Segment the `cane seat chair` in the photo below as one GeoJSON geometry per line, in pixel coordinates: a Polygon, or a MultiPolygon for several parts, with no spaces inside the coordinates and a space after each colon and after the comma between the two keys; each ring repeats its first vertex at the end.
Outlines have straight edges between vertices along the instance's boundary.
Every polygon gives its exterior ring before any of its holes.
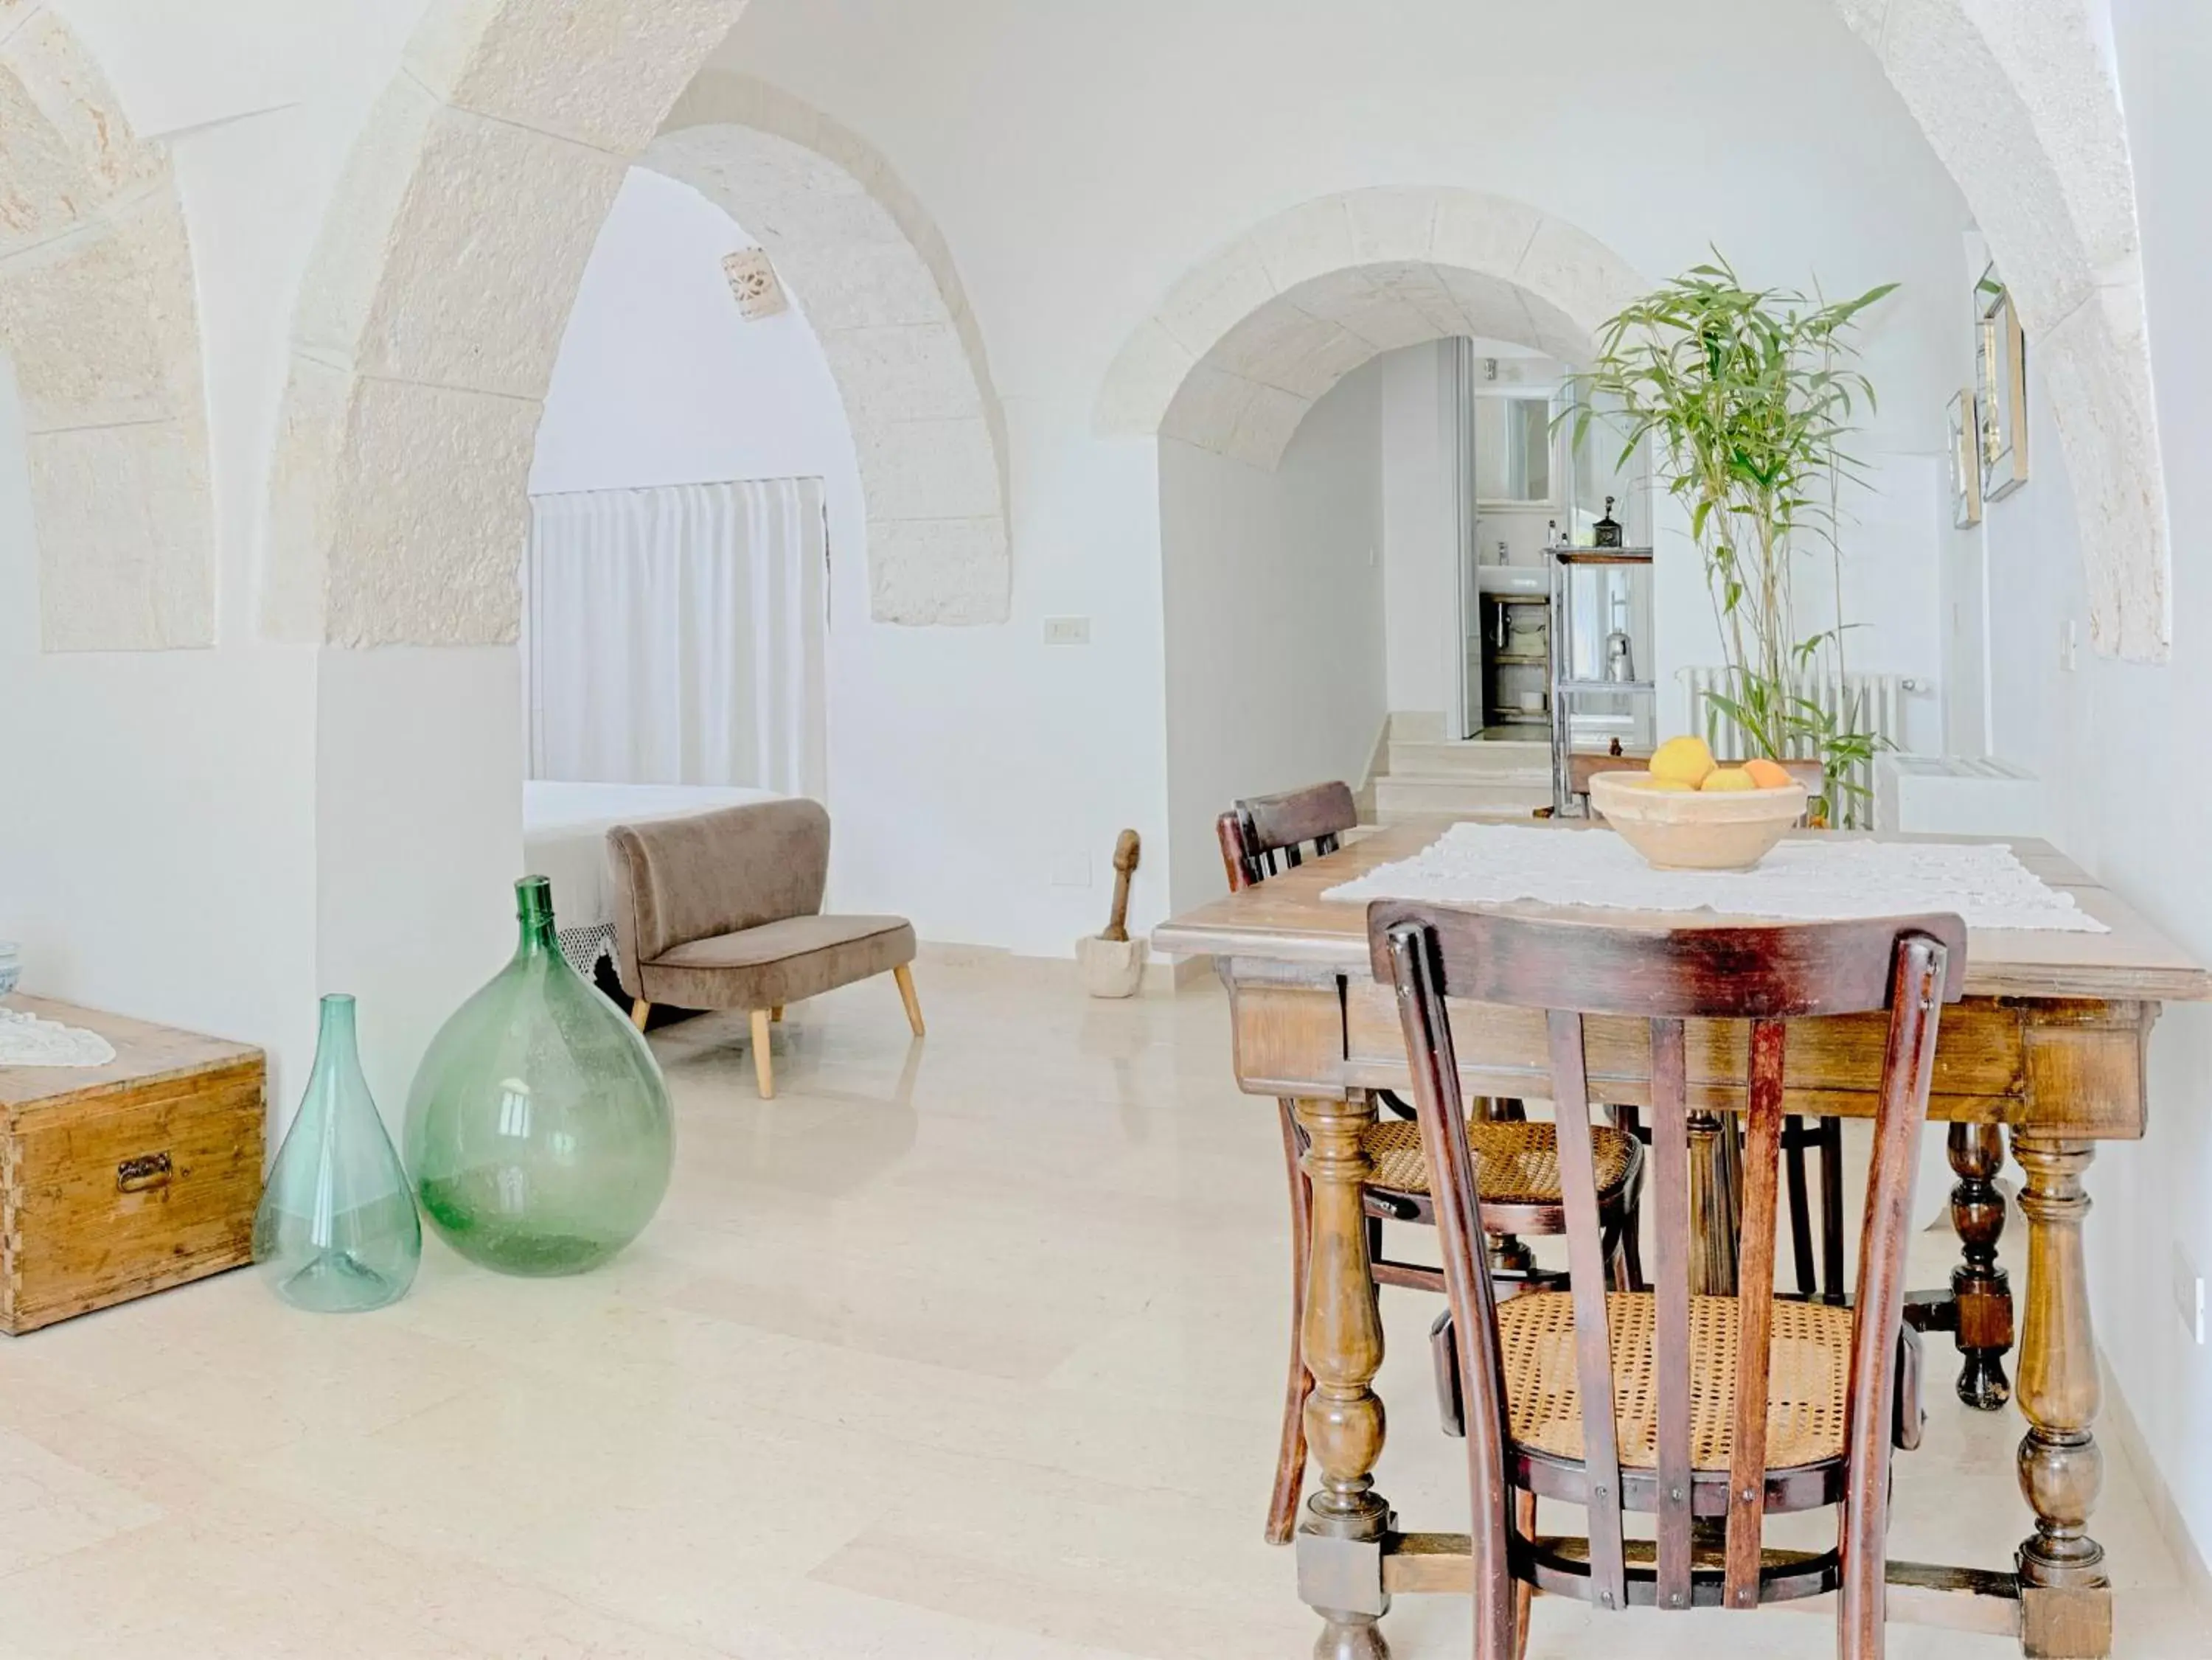
{"type": "MultiPolygon", "coordinates": [[[[1513,1102],[1504,1117],[1469,1114],[1465,1130],[1478,1164],[1483,1225],[1495,1239],[1493,1269],[1510,1291],[1557,1280],[1539,1270],[1516,1236],[1559,1234],[1564,1223],[1557,1148],[1553,1125],[1525,1121],[1513,1102]]],[[[1280,795],[1245,799],[1218,820],[1217,831],[1230,887],[1237,892],[1339,847],[1342,835],[1358,821],[1349,786],[1334,781],[1280,795]]],[[[1374,1282],[1443,1293],[1441,1269],[1383,1256],[1382,1228],[1384,1221],[1431,1224],[1428,1160],[1410,1108],[1390,1091],[1377,1091],[1381,1106],[1401,1116],[1379,1119],[1365,1131],[1363,1148],[1374,1168],[1364,1192],[1374,1282]]],[[[1302,1323],[1310,1239],[1310,1189],[1301,1163],[1306,1140],[1290,1100],[1283,1099],[1279,1112],[1292,1214],[1293,1271],[1291,1353],[1278,1466],[1265,1530],[1270,1543],[1287,1543],[1293,1534],[1307,1457],[1303,1409],[1312,1383],[1304,1362],[1302,1323]]],[[[1625,1285],[1635,1278],[1636,1197],[1644,1152],[1633,1136],[1601,1127],[1593,1136],[1597,1190],[1613,1273],[1625,1285]]]]}
{"type": "Polygon", "coordinates": [[[1838,1655],[1881,1660],[1891,1447],[1918,1442],[1917,1368],[1900,1319],[1911,1187],[1929,1089],[1940,1007],[1963,991],[1966,930],[1955,916],[1766,926],[1624,927],[1381,901],[1369,912],[1374,972],[1396,992],[1431,1178],[1451,1316],[1437,1360],[1448,1425],[1465,1435],[1471,1496],[1476,1660],[1510,1660],[1522,1651],[1531,1593],[1571,1595],[1605,1609],[1754,1606],[1838,1590],[1838,1655]],[[1775,1297],[1777,1204],[1790,1021],[1888,1011],[1855,1298],[1850,1307],[1775,1297]],[[1569,1288],[1498,1300],[1487,1271],[1472,1151],[1466,1137],[1447,999],[1546,1010],[1571,1274],[1569,1288]],[[1590,1173],[1594,1130],[1583,1041],[1586,1016],[1649,1026],[1653,1287],[1607,1292],[1602,1221],[1590,1173]],[[1692,1295],[1688,1120],[1699,1106],[1686,1084],[1688,1033],[1702,1049],[1718,1021],[1749,1023],[1737,1286],[1733,1297],[1692,1295]],[[1839,1506],[1838,1543],[1826,1551],[1766,1550],[1765,1515],[1839,1506]],[[1585,1506],[1587,1537],[1540,1537],[1534,1528],[1538,1495],[1585,1506]],[[1656,1541],[1624,1540],[1623,1511],[1655,1515],[1656,1541]]]}

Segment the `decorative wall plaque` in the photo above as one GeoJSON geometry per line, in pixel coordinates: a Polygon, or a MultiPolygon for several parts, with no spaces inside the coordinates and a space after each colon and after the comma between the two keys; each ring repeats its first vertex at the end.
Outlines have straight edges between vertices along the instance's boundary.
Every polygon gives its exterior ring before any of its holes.
{"type": "Polygon", "coordinates": [[[765,250],[756,246],[726,254],[721,264],[742,316],[748,320],[760,320],[787,310],[789,302],[765,250]]]}

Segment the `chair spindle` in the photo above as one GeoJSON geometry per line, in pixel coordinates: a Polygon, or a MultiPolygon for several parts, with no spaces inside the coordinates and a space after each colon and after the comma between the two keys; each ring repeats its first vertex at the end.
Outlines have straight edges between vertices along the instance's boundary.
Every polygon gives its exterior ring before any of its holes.
{"type": "Polygon", "coordinates": [[[1656,1207],[1654,1297],[1655,1347],[1657,1357],[1675,1357],[1673,1364],[1660,1364],[1656,1380],[1657,1421],[1657,1598],[1662,1607],[1683,1609],[1692,1602],[1693,1528],[1690,1301],[1688,1269],[1689,1163],[1684,1022],[1677,1018],[1651,1021],[1653,1109],[1651,1128],[1656,1207]]]}
{"type": "Polygon", "coordinates": [[[1753,1607],[1759,1602],[1766,1463],[1766,1423],[1774,1283],[1778,1172],[1784,1080],[1785,1027],[1778,1019],[1759,1019],[1752,1023],[1745,1134],[1742,1155],[1743,1184],[1737,1291],[1737,1351],[1723,1596],[1728,1607],[1753,1607]]]}
{"type": "Polygon", "coordinates": [[[1595,1178],[1583,1018],[1573,1010],[1555,1009],[1547,1012],[1561,1192],[1565,1205],[1584,1449],[1589,1484],[1589,1561],[1595,1599],[1602,1607],[1620,1609],[1626,1601],[1620,1467],[1607,1293],[1608,1281],[1595,1178]]]}

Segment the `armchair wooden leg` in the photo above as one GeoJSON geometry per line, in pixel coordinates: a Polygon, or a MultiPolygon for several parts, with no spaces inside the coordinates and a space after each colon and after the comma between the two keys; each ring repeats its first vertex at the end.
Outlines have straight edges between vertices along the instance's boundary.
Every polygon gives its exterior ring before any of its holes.
{"type": "Polygon", "coordinates": [[[892,971],[913,1034],[917,1037],[926,1036],[924,1022],[908,966],[902,964],[892,971]]]}
{"type": "Polygon", "coordinates": [[[633,1024],[639,1032],[642,1033],[647,1029],[651,1007],[650,1003],[641,997],[635,1000],[631,1015],[633,1024]]]}
{"type": "Polygon", "coordinates": [[[770,1016],[772,1023],[781,1023],[784,1019],[785,1009],[783,1005],[774,1005],[770,1012],[770,1016]]]}
{"type": "Polygon", "coordinates": [[[763,1100],[773,1099],[775,1092],[770,1042],[770,1011],[765,1009],[750,1010],[750,1027],[759,1094],[763,1100]]]}

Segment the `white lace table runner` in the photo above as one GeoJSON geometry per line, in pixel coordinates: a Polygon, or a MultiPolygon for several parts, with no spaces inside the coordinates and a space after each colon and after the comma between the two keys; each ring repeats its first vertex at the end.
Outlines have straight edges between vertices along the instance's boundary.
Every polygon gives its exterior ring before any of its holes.
{"type": "Polygon", "coordinates": [[[1322,894],[1327,900],[1364,903],[1383,897],[1461,905],[1518,901],[1660,912],[1710,911],[1723,914],[1808,921],[1945,912],[1957,912],[1971,929],[2108,932],[2108,925],[2082,912],[2071,894],[2047,886],[2002,845],[1889,842],[1825,837],[1786,840],[1747,872],[1652,869],[1615,833],[1462,822],[1412,858],[1382,866],[1322,894]]]}
{"type": "Polygon", "coordinates": [[[108,1041],[95,1033],[36,1016],[26,1011],[0,1008],[0,1066],[68,1067],[98,1067],[115,1060],[116,1051],[108,1041]]]}

